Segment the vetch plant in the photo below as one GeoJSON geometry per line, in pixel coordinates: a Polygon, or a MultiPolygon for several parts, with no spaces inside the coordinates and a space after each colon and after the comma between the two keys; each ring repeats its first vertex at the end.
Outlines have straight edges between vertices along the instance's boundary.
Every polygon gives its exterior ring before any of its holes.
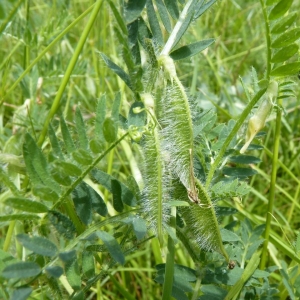
{"type": "MultiPolygon", "coordinates": [[[[16,135],[8,138],[3,131],[0,176],[2,181],[0,202],[3,239],[0,254],[0,297],[7,299],[39,299],[49,294],[55,299],[89,299],[94,298],[159,299],[275,299],[289,295],[293,299],[299,296],[299,237],[294,245],[286,245],[271,228],[276,185],[281,123],[284,101],[294,95],[295,89],[293,82],[286,77],[297,74],[300,65],[294,57],[298,50],[299,28],[294,25],[298,14],[292,11],[293,0],[260,0],[265,26],[266,48],[266,70],[262,79],[253,68],[252,86],[242,83],[248,102],[239,116],[224,123],[217,123],[218,118],[214,109],[204,109],[201,100],[190,93],[187,84],[183,83],[179,61],[196,56],[215,42],[213,38],[185,44],[194,25],[210,14],[214,15],[213,6],[222,5],[223,1],[209,0],[135,0],[125,1],[119,6],[111,0],[103,1],[98,0],[70,24],[30,63],[29,48],[38,45],[39,39],[26,38],[24,65],[11,87],[1,93],[1,103],[5,103],[20,81],[29,100],[28,117],[15,131],[16,135]],[[253,176],[264,176],[256,165],[262,160],[247,153],[264,147],[252,143],[265,126],[273,108],[276,118],[271,178],[266,221],[247,212],[242,206],[243,198],[255,189],[248,180],[253,176]],[[38,78],[45,65],[38,63],[53,45],[91,12],[69,62],[59,66],[64,75],[52,97],[42,91],[38,78]],[[109,25],[111,35],[118,43],[123,61],[119,60],[113,42],[110,49],[98,49],[92,45],[100,37],[92,30],[100,12],[109,25]],[[86,64],[95,71],[94,76],[106,85],[96,102],[88,90],[97,89],[88,75],[85,82],[89,87],[82,91],[74,72],[80,73],[86,64]],[[269,254],[273,259],[271,243],[292,262],[266,261],[269,254]],[[91,49],[92,64],[80,60],[85,48],[91,49]],[[51,106],[39,111],[40,96],[51,100],[51,106]],[[83,100],[80,106],[71,96],[75,90],[83,100]],[[284,280],[275,282],[271,275],[275,270],[284,280]],[[248,127],[242,140],[240,132],[248,121],[248,127]],[[104,5],[111,10],[112,15],[105,13],[104,5]],[[64,92],[69,83],[68,95],[64,99],[64,92]],[[120,79],[116,84],[114,73],[120,79]],[[75,110],[70,111],[72,101],[75,110]]],[[[5,6],[11,10],[0,27],[0,32],[10,33],[8,25],[23,2],[19,1],[13,5],[5,2],[5,6]]],[[[28,0],[25,5],[27,25],[30,29],[31,8],[28,0]]],[[[6,80],[9,68],[7,66],[2,79],[6,80]]]]}

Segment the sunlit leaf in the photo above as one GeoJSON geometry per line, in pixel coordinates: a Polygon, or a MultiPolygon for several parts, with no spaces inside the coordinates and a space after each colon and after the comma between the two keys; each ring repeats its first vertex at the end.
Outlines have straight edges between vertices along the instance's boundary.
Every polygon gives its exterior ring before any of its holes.
{"type": "Polygon", "coordinates": [[[269,14],[269,18],[270,20],[274,20],[279,18],[285,14],[289,9],[291,6],[293,2],[293,0],[281,0],[280,2],[273,7],[269,14]]]}
{"type": "Polygon", "coordinates": [[[283,62],[287,60],[297,53],[299,48],[297,44],[292,44],[290,45],[285,47],[281,49],[272,56],[271,62],[274,63],[278,63],[283,62]]]}
{"type": "Polygon", "coordinates": [[[271,71],[270,75],[273,76],[289,76],[296,75],[300,69],[300,62],[292,62],[294,63],[289,63],[282,66],[276,68],[271,71]]]}
{"type": "Polygon", "coordinates": [[[293,12],[282,18],[272,27],[271,32],[273,34],[279,34],[285,31],[294,23],[298,16],[298,14],[297,12],[293,12]]]}
{"type": "Polygon", "coordinates": [[[300,37],[300,28],[294,28],[284,33],[275,40],[271,45],[272,48],[282,48],[287,46],[298,40],[300,37]]]}
{"type": "Polygon", "coordinates": [[[202,51],[208,47],[213,43],[214,43],[215,39],[206,39],[208,40],[203,40],[195,43],[184,46],[170,53],[171,58],[175,60],[178,60],[190,57],[195,55],[202,51]]]}

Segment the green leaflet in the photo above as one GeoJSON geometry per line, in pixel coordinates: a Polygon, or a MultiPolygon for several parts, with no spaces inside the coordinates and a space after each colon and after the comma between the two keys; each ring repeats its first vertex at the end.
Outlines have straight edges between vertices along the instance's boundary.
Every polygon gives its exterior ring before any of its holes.
{"type": "Polygon", "coordinates": [[[75,119],[76,129],[78,134],[78,138],[79,144],[82,149],[87,149],[88,147],[88,139],[86,133],[85,124],[80,110],[78,106],[77,106],[75,115],[75,119]]]}
{"type": "MultiPolygon", "coordinates": [[[[165,5],[162,0],[155,0],[158,11],[159,14],[162,22],[164,26],[167,31],[167,32],[171,32],[172,28],[171,27],[170,19],[169,18],[167,9],[165,5]]],[[[175,0],[174,2],[176,3],[175,0]]]]}
{"type": "Polygon", "coordinates": [[[178,60],[194,56],[208,47],[213,43],[214,43],[215,39],[206,39],[208,40],[204,40],[193,43],[179,48],[170,53],[170,57],[175,60],[178,60]]]}
{"type": "Polygon", "coordinates": [[[35,142],[31,136],[27,133],[25,136],[25,142],[23,146],[23,153],[27,171],[30,178],[34,184],[38,184],[47,186],[51,189],[58,192],[60,191],[60,187],[53,179],[49,171],[47,162],[42,152],[35,142]]]}
{"type": "Polygon", "coordinates": [[[48,211],[48,207],[40,202],[34,201],[30,199],[19,197],[11,197],[13,198],[8,198],[4,203],[4,204],[14,208],[25,212],[38,213],[44,213],[48,211]]]}
{"type": "Polygon", "coordinates": [[[139,17],[146,3],[146,0],[129,0],[126,5],[125,8],[125,19],[127,24],[132,22],[139,17]]]}
{"type": "Polygon", "coordinates": [[[18,234],[16,237],[19,242],[26,248],[34,252],[35,253],[45,256],[52,256],[56,255],[57,251],[57,246],[47,239],[43,237],[33,236],[35,237],[29,237],[28,235],[24,234],[18,234]]]}
{"type": "Polygon", "coordinates": [[[34,262],[18,262],[9,265],[2,270],[1,276],[5,278],[14,278],[19,279],[32,277],[37,275],[41,272],[41,268],[34,262]]]}
{"type": "MultiPolygon", "coordinates": [[[[115,178],[108,174],[100,170],[96,169],[93,169],[91,173],[91,177],[93,181],[104,186],[108,191],[112,192],[111,180],[115,178]]],[[[130,206],[136,206],[136,199],[131,191],[127,186],[122,183],[120,183],[122,191],[122,202],[130,206]]]]}
{"type": "Polygon", "coordinates": [[[124,265],[125,261],[125,257],[122,251],[120,246],[116,240],[113,236],[104,231],[97,231],[96,233],[98,236],[103,242],[107,248],[109,252],[114,260],[122,265],[124,265]]]}
{"type": "Polygon", "coordinates": [[[273,63],[278,63],[283,62],[287,60],[293,56],[297,53],[299,48],[297,44],[293,43],[295,44],[292,44],[283,48],[282,48],[272,56],[271,61],[273,63]]]}
{"type": "Polygon", "coordinates": [[[131,89],[132,89],[132,85],[130,77],[125,71],[108,58],[105,54],[101,53],[100,54],[101,56],[107,66],[108,67],[124,81],[127,86],[131,89]]]}
{"type": "Polygon", "coordinates": [[[279,34],[285,31],[294,23],[298,16],[298,13],[296,12],[292,12],[294,13],[289,14],[286,16],[282,18],[272,27],[271,32],[273,34],[279,34]]]}
{"type": "Polygon", "coordinates": [[[286,32],[277,38],[271,45],[272,48],[282,48],[287,46],[296,41],[300,38],[300,28],[295,28],[286,32]]]}
{"type": "Polygon", "coordinates": [[[296,75],[298,72],[300,68],[300,62],[292,62],[294,63],[289,63],[282,66],[276,68],[271,71],[270,75],[273,76],[289,76],[296,75]]]}
{"type": "Polygon", "coordinates": [[[281,0],[279,3],[274,6],[270,12],[269,16],[269,20],[274,20],[279,18],[285,14],[289,9],[291,6],[293,2],[293,0],[281,0]]]}
{"type": "Polygon", "coordinates": [[[147,13],[150,26],[153,36],[153,37],[158,44],[161,45],[164,43],[162,34],[158,20],[153,6],[152,0],[147,0],[147,4],[146,5],[147,9],[147,13]]]}

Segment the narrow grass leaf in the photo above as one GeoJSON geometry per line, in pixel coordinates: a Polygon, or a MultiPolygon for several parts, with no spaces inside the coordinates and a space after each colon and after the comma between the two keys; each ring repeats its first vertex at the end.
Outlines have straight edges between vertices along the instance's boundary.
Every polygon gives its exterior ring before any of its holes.
{"type": "Polygon", "coordinates": [[[14,290],[10,299],[11,300],[25,300],[29,297],[32,292],[33,291],[31,287],[21,287],[14,290]]]}
{"type": "Polygon", "coordinates": [[[16,237],[19,242],[26,248],[34,252],[35,253],[45,256],[51,256],[49,257],[56,255],[57,251],[57,246],[47,239],[43,237],[40,237],[36,236],[31,238],[26,234],[18,234],[16,237]]]}
{"type": "Polygon", "coordinates": [[[78,184],[72,193],[72,196],[77,215],[78,215],[81,221],[86,225],[88,225],[92,220],[92,204],[91,199],[88,192],[86,190],[86,183],[82,182],[79,185],[78,184]]]}
{"type": "Polygon", "coordinates": [[[139,17],[146,3],[146,0],[129,0],[126,5],[125,8],[125,17],[126,23],[130,23],[132,22],[139,17]]]}
{"type": "Polygon", "coordinates": [[[15,263],[11,264],[4,268],[1,275],[5,278],[12,278],[19,279],[32,277],[37,275],[41,273],[41,268],[34,262],[17,262],[19,263],[15,263]]]}
{"type": "Polygon", "coordinates": [[[74,224],[73,223],[68,217],[57,211],[49,211],[48,216],[48,218],[51,224],[54,226],[58,233],[68,239],[73,239],[76,233],[76,229],[74,224]]]}
{"type": "MultiPolygon", "coordinates": [[[[94,169],[91,173],[91,177],[93,181],[104,186],[108,191],[112,192],[111,181],[111,180],[115,178],[108,174],[100,170],[96,169],[94,169]]],[[[120,183],[122,190],[122,202],[130,206],[137,206],[136,199],[133,194],[129,189],[127,186],[120,182],[120,183]]]]}
{"type": "Polygon", "coordinates": [[[298,16],[298,14],[297,12],[293,12],[282,18],[272,27],[271,32],[273,34],[279,34],[285,31],[294,23],[298,16]]]}
{"type": "Polygon", "coordinates": [[[63,117],[61,117],[60,120],[60,126],[64,143],[67,151],[69,153],[73,152],[76,148],[72,139],[70,132],[66,123],[63,117]]]}
{"type": "Polygon", "coordinates": [[[293,56],[298,52],[299,48],[299,47],[296,43],[289,45],[283,48],[282,48],[272,56],[271,61],[273,63],[278,63],[283,62],[287,60],[293,56]]]}
{"type": "Polygon", "coordinates": [[[78,138],[79,144],[81,148],[86,149],[88,148],[88,139],[86,133],[85,124],[80,110],[78,106],[77,106],[75,114],[75,119],[76,129],[78,134],[78,138]]]}
{"type": "Polygon", "coordinates": [[[5,200],[4,204],[9,206],[15,209],[20,210],[25,212],[40,213],[44,213],[48,211],[48,207],[40,202],[34,201],[30,199],[19,197],[12,197],[5,200]]]}
{"type": "Polygon", "coordinates": [[[108,0],[108,2],[112,11],[119,26],[119,27],[124,35],[127,35],[127,30],[126,25],[123,20],[123,19],[117,9],[113,2],[110,0],[108,0]]]}
{"type": "Polygon", "coordinates": [[[121,78],[130,89],[132,89],[132,85],[130,77],[125,71],[108,58],[105,54],[101,53],[100,54],[101,56],[107,66],[116,74],[121,78]]]}
{"type": "Polygon", "coordinates": [[[171,23],[169,18],[167,9],[165,5],[162,0],[155,0],[158,12],[160,16],[162,22],[166,30],[166,31],[170,33],[172,29],[171,27],[171,23]]]}
{"type": "Polygon", "coordinates": [[[102,240],[114,260],[122,265],[124,265],[125,261],[125,258],[120,246],[116,240],[113,236],[104,231],[97,231],[97,233],[98,237],[102,240]]]}
{"type": "Polygon", "coordinates": [[[171,0],[164,0],[165,5],[169,13],[174,20],[177,20],[179,17],[179,11],[177,3],[177,1],[171,0]]]}
{"type": "Polygon", "coordinates": [[[124,208],[124,206],[122,200],[122,191],[121,186],[118,180],[112,179],[111,181],[111,185],[113,197],[113,205],[114,209],[118,212],[122,212],[124,208]]]}
{"type": "Polygon", "coordinates": [[[100,141],[104,142],[105,140],[103,133],[103,124],[105,119],[106,111],[106,96],[104,95],[102,95],[98,101],[97,106],[96,112],[95,127],[95,134],[97,138],[99,138],[100,141]]]}
{"type": "Polygon", "coordinates": [[[164,43],[162,34],[158,20],[153,6],[152,0],[147,0],[146,4],[148,19],[153,36],[154,40],[160,45],[162,46],[163,44],[164,43]]]}
{"type": "Polygon", "coordinates": [[[53,277],[58,278],[63,274],[63,268],[62,268],[59,266],[49,266],[45,268],[45,270],[47,273],[49,275],[53,277]]]}
{"type": "Polygon", "coordinates": [[[289,9],[291,6],[293,2],[293,0],[281,0],[280,2],[273,7],[269,14],[269,20],[274,20],[279,18],[285,14],[289,9]]]}
{"type": "Polygon", "coordinates": [[[52,149],[54,155],[60,159],[63,159],[63,154],[58,140],[53,127],[50,123],[49,125],[48,132],[48,134],[50,141],[52,149]]]}
{"type": "Polygon", "coordinates": [[[279,36],[271,45],[272,48],[282,48],[287,46],[293,43],[299,39],[300,37],[300,28],[295,28],[293,29],[292,29],[279,36]]]}
{"type": "Polygon", "coordinates": [[[299,72],[300,66],[300,62],[292,62],[294,63],[289,63],[282,66],[276,68],[271,71],[270,75],[273,76],[291,76],[295,75],[299,72]]]}
{"type": "Polygon", "coordinates": [[[104,122],[103,125],[103,132],[105,140],[109,143],[110,143],[114,142],[117,137],[116,133],[117,131],[117,126],[115,126],[115,122],[109,117],[107,117],[104,122]]]}
{"type": "Polygon", "coordinates": [[[175,60],[178,60],[194,56],[208,47],[213,43],[214,43],[215,39],[206,39],[208,40],[204,40],[191,44],[181,47],[170,53],[170,57],[175,60]]]}

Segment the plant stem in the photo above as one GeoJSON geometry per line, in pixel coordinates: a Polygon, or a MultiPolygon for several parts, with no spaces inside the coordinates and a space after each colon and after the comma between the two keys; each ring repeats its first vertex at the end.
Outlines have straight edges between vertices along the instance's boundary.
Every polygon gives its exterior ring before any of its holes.
{"type": "Polygon", "coordinates": [[[71,74],[76,64],[80,54],[82,50],[89,33],[96,19],[98,13],[102,5],[103,0],[98,0],[95,4],[94,8],[88,21],[83,31],[73,55],[70,61],[64,76],[60,86],[58,90],[49,113],[46,119],[40,136],[37,144],[40,146],[42,145],[46,136],[48,130],[48,126],[53,117],[57,111],[59,107],[62,96],[67,84],[68,84],[71,74]]]}
{"type": "Polygon", "coordinates": [[[206,189],[208,189],[213,177],[216,170],[222,160],[226,150],[229,145],[231,141],[237,133],[240,128],[243,124],[245,120],[250,113],[255,104],[257,103],[264,94],[266,90],[267,89],[263,89],[259,91],[256,94],[248,104],[240,116],[229,135],[227,137],[215,160],[211,166],[211,167],[208,174],[206,182],[206,189]]]}
{"type": "MultiPolygon", "coordinates": [[[[162,300],[167,300],[171,299],[172,288],[173,284],[174,270],[175,248],[175,244],[171,236],[168,236],[168,247],[167,245],[168,250],[166,262],[165,267],[165,272],[163,290],[162,300]]],[[[176,226],[176,207],[172,207],[171,210],[171,216],[170,223],[171,227],[170,230],[175,230],[176,226]]]]}
{"type": "Polygon", "coordinates": [[[271,177],[270,190],[268,206],[266,222],[266,226],[265,233],[264,237],[265,239],[263,247],[260,267],[262,270],[265,269],[266,262],[267,258],[267,248],[268,246],[271,229],[271,222],[273,213],[273,209],[275,197],[275,187],[277,175],[278,154],[279,150],[280,140],[281,120],[282,112],[280,108],[278,108],[277,111],[276,119],[275,136],[275,140],[273,149],[272,170],[271,177]]]}
{"type": "Polygon", "coordinates": [[[169,38],[162,51],[161,50],[161,55],[168,55],[172,49],[176,44],[178,41],[177,37],[179,33],[182,28],[182,26],[188,15],[189,10],[194,1],[195,0],[189,0],[182,11],[176,24],[169,38]]]}
{"type": "Polygon", "coordinates": [[[272,56],[271,47],[271,42],[270,27],[269,20],[267,15],[267,11],[266,7],[265,2],[264,0],[260,0],[260,1],[262,8],[265,24],[266,35],[265,33],[266,38],[267,58],[267,68],[265,77],[268,81],[270,79],[271,65],[271,54],[272,56]]]}

